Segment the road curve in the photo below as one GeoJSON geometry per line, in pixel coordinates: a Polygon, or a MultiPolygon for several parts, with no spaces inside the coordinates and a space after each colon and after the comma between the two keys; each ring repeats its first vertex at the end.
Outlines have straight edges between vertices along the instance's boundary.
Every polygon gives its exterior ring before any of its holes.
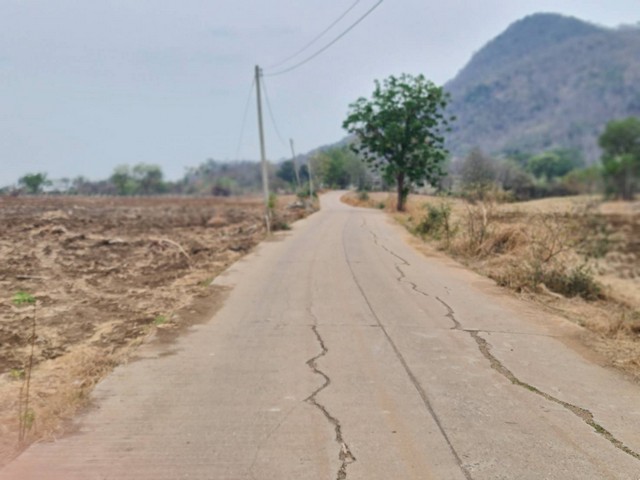
{"type": "Polygon", "coordinates": [[[491,283],[441,257],[425,257],[407,244],[405,233],[381,212],[353,208],[340,203],[338,192],[322,197],[322,210],[298,224],[280,240],[266,242],[216,281],[232,288],[222,309],[207,323],[196,327],[169,346],[151,344],[141,347],[139,360],[118,368],[94,390],[94,407],[78,419],[76,432],[54,442],[35,444],[0,472],[0,479],[94,480],[193,479],[257,480],[286,479],[467,479],[640,479],[640,388],[615,372],[596,365],[570,346],[580,329],[506,295],[491,283]]]}

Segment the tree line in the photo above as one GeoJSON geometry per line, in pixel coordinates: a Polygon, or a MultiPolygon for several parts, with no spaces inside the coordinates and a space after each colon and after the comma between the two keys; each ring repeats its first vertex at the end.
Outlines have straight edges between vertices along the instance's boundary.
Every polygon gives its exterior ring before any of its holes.
{"type": "MultiPolygon", "coordinates": [[[[454,118],[445,114],[450,95],[421,75],[415,76],[404,74],[399,77],[392,76],[381,82],[376,81],[371,98],[362,97],[351,104],[343,126],[353,137],[351,144],[321,149],[312,154],[277,164],[269,164],[268,172],[271,186],[275,191],[308,193],[311,182],[321,188],[342,188],[355,187],[361,190],[395,188],[398,198],[398,209],[403,210],[409,192],[429,186],[436,191],[478,196],[495,189],[505,192],[514,200],[603,191],[610,197],[632,200],[640,186],[640,119],[634,117],[611,121],[598,140],[602,150],[601,165],[587,167],[579,151],[570,149],[555,149],[533,155],[521,152],[513,152],[496,159],[475,148],[464,159],[451,159],[443,144],[454,118]]],[[[64,178],[55,184],[42,172],[28,174],[19,179],[18,186],[27,193],[38,194],[46,188],[63,193],[131,195],[183,194],[237,195],[259,191],[261,184],[260,164],[256,162],[219,162],[209,159],[197,167],[188,169],[183,178],[174,182],[166,181],[159,165],[141,163],[133,166],[123,165],[116,167],[109,179],[93,182],[80,177],[70,181],[64,178]]]]}

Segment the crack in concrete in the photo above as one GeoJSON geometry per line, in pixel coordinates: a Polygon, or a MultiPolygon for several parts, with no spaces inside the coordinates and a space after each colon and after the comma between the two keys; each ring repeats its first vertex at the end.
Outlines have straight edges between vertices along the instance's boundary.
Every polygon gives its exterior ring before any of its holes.
{"type": "MultiPolygon", "coordinates": [[[[506,378],[513,384],[523,388],[563,407],[581,419],[618,449],[640,461],[640,454],[627,446],[601,425],[596,422],[591,412],[580,407],[561,400],[519,379],[490,352],[491,347],[487,340],[481,337],[479,333],[493,333],[489,331],[464,329],[455,316],[454,310],[444,301],[436,295],[435,299],[443,305],[447,312],[445,316],[451,320],[453,324],[451,330],[461,331],[469,334],[476,342],[481,353],[489,362],[491,367],[506,378]]],[[[399,265],[395,264],[395,268],[400,274],[396,281],[408,283],[414,291],[428,297],[427,293],[418,289],[417,285],[409,280],[399,265]]],[[[378,238],[371,230],[367,228],[374,239],[375,245],[380,247],[396,258],[402,261],[404,266],[411,266],[407,261],[384,245],[378,242],[378,238]]],[[[446,293],[450,294],[449,288],[445,287],[446,293]]],[[[551,335],[542,335],[544,336],[555,337],[551,335]]],[[[385,332],[384,327],[380,325],[385,332]]]]}
{"type": "MultiPolygon", "coordinates": [[[[326,407],[317,401],[317,395],[331,384],[331,380],[328,375],[318,368],[317,361],[329,352],[320,334],[316,323],[311,327],[321,348],[321,352],[307,361],[306,363],[315,374],[319,375],[324,379],[324,383],[305,399],[305,401],[320,410],[328,421],[333,425],[335,432],[335,439],[340,447],[339,457],[341,464],[336,476],[336,480],[345,480],[347,477],[347,466],[357,461],[343,437],[342,428],[340,421],[330,413],[326,407]]],[[[315,316],[309,309],[309,313],[315,318],[315,316]]]]}
{"type": "MultiPolygon", "coordinates": [[[[452,455],[464,476],[468,480],[473,480],[472,476],[454,447],[450,439],[432,405],[424,389],[413,372],[410,368],[406,360],[393,340],[382,322],[375,311],[371,303],[362,286],[358,280],[348,255],[344,238],[344,229],[343,231],[343,251],[346,262],[350,270],[352,278],[368,308],[372,316],[375,320],[386,339],[415,389],[419,395],[427,411],[438,428],[452,455]]],[[[376,236],[369,229],[369,232],[373,235],[376,245],[378,245],[376,236]]],[[[410,264],[400,257],[393,254],[407,265],[410,264]]],[[[389,252],[391,252],[386,247],[382,247],[389,252]]]]}
{"type": "Polygon", "coordinates": [[[491,367],[514,385],[521,387],[551,402],[559,405],[566,409],[582,420],[607,440],[614,446],[620,450],[638,460],[640,460],[640,454],[627,446],[601,425],[595,421],[593,414],[588,410],[559,399],[541,390],[536,387],[521,380],[499,360],[491,352],[491,346],[488,341],[480,336],[481,331],[462,328],[461,323],[456,319],[454,310],[448,304],[438,297],[435,298],[446,308],[447,312],[446,316],[454,323],[452,330],[462,331],[470,334],[477,344],[480,352],[489,362],[491,367]]]}
{"type": "MultiPolygon", "coordinates": [[[[394,257],[400,260],[401,264],[394,263],[394,266],[399,275],[396,280],[401,283],[403,282],[409,284],[412,289],[417,293],[422,295],[426,297],[430,297],[429,294],[419,289],[416,283],[408,280],[407,276],[403,270],[402,270],[401,266],[411,266],[409,262],[405,259],[387,247],[383,244],[379,243],[377,235],[370,229],[366,228],[367,231],[372,235],[375,245],[381,248],[394,257]]],[[[365,228],[367,223],[363,221],[361,228],[365,228]]]]}

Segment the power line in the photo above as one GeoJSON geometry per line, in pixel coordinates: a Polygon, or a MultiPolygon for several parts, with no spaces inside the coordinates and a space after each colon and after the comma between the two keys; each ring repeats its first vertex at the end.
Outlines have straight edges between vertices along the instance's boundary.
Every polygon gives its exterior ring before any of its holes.
{"type": "Polygon", "coordinates": [[[255,78],[253,78],[244,110],[241,127],[240,134],[235,155],[235,159],[239,161],[239,155],[242,142],[246,125],[247,116],[250,104],[253,94],[253,89],[255,85],[255,78]]]}
{"type": "Polygon", "coordinates": [[[286,143],[278,128],[277,124],[274,117],[270,102],[267,88],[266,83],[263,78],[262,86],[265,93],[265,96],[268,112],[275,131],[281,143],[285,145],[286,143]]]}
{"type": "Polygon", "coordinates": [[[310,56],[298,63],[286,69],[263,75],[265,76],[275,76],[290,72],[305,64],[315,58],[333,45],[347,34],[361,22],[377,8],[384,0],[380,0],[363,15],[344,31],[333,40],[322,48],[310,56]]]}
{"type": "Polygon", "coordinates": [[[314,44],[346,16],[355,6],[359,4],[361,0],[357,0],[345,11],[333,22],[319,34],[315,37],[309,42],[301,48],[294,53],[275,64],[265,67],[268,69],[278,67],[285,63],[291,59],[297,56],[304,51],[314,44]]]}

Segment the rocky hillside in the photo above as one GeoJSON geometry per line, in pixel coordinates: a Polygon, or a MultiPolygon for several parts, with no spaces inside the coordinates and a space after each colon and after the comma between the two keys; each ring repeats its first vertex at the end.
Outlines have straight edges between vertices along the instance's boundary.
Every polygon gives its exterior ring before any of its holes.
{"type": "Polygon", "coordinates": [[[449,141],[449,147],[455,155],[463,155],[476,145],[489,153],[516,151],[534,153],[556,147],[575,148],[582,150],[588,162],[598,160],[597,138],[608,120],[640,114],[640,27],[607,29],[575,19],[554,14],[535,14],[516,22],[480,50],[454,79],[447,83],[445,88],[452,94],[451,110],[458,118],[449,141]]]}

